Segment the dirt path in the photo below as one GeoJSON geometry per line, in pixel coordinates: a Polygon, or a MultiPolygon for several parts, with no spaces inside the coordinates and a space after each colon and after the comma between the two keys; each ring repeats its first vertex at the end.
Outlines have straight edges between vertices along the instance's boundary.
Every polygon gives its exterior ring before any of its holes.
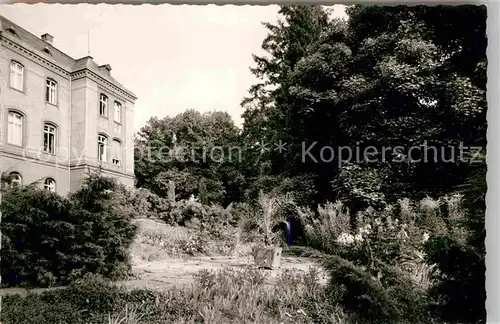
{"type": "MultiPolygon", "coordinates": [[[[211,271],[225,268],[236,269],[240,269],[253,264],[250,258],[210,257],[199,257],[201,258],[179,259],[169,259],[152,262],[145,262],[141,264],[135,264],[133,268],[136,279],[124,282],[124,285],[131,288],[149,288],[157,290],[163,290],[170,289],[174,287],[182,287],[192,283],[193,275],[204,269],[211,271]]],[[[268,284],[274,284],[278,273],[288,270],[306,271],[311,267],[318,267],[313,259],[297,257],[282,257],[280,268],[273,270],[262,270],[269,274],[268,279],[268,284]]],[[[321,272],[321,283],[326,283],[327,278],[325,273],[321,272]]]]}
{"type": "MultiPolygon", "coordinates": [[[[251,258],[210,257],[175,259],[165,259],[160,261],[137,263],[133,265],[133,271],[136,278],[118,283],[129,288],[148,288],[158,290],[167,290],[176,287],[183,287],[192,283],[193,279],[193,275],[204,269],[211,271],[225,268],[240,269],[253,264],[251,258]]],[[[279,268],[274,270],[262,270],[269,274],[267,283],[272,285],[275,281],[279,273],[287,270],[306,271],[311,267],[317,266],[314,259],[298,257],[286,256],[281,258],[281,264],[279,268]]],[[[0,289],[0,296],[15,294],[25,296],[29,290],[21,288],[8,288],[6,289],[0,289]]],[[[48,290],[64,288],[62,287],[57,287],[53,288],[45,288],[32,289],[31,292],[38,293],[48,290]]],[[[327,278],[325,273],[321,271],[321,283],[326,283],[327,278]]]]}

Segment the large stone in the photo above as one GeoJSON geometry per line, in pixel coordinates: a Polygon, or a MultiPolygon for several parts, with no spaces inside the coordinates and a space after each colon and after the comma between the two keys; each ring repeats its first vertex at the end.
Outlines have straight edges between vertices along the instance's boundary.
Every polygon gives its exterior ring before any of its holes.
{"type": "Polygon", "coordinates": [[[275,269],[280,266],[280,262],[282,251],[282,247],[256,247],[254,253],[254,261],[258,267],[262,268],[271,269],[275,269]]]}
{"type": "Polygon", "coordinates": [[[175,182],[172,180],[171,179],[168,183],[168,189],[167,196],[169,201],[171,202],[175,202],[175,182]]]}
{"type": "Polygon", "coordinates": [[[201,221],[197,218],[195,217],[193,217],[191,218],[185,222],[185,227],[192,229],[199,229],[201,225],[201,221]]]}

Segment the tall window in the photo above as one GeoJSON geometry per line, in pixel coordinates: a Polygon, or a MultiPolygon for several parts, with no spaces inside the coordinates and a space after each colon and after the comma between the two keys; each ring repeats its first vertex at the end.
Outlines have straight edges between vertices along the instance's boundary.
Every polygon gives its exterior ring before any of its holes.
{"type": "Polygon", "coordinates": [[[56,127],[53,125],[49,123],[45,123],[44,126],[44,152],[47,153],[51,154],[55,154],[56,140],[56,127]]]}
{"type": "Polygon", "coordinates": [[[8,143],[21,146],[23,145],[23,117],[21,114],[14,112],[9,112],[8,117],[8,143]]]}
{"type": "Polygon", "coordinates": [[[113,165],[118,166],[122,165],[121,164],[122,148],[121,142],[118,140],[114,139],[113,142],[113,152],[112,161],[113,165]]]}
{"type": "Polygon", "coordinates": [[[121,123],[121,105],[120,103],[115,101],[114,106],[114,121],[118,123],[121,123]]]}
{"type": "Polygon", "coordinates": [[[46,101],[51,104],[56,105],[57,103],[57,84],[54,80],[50,79],[47,79],[46,82],[46,101]]]}
{"type": "Polygon", "coordinates": [[[55,192],[56,189],[56,185],[55,180],[54,180],[50,178],[46,178],[44,182],[44,189],[53,192],[55,192]]]}
{"type": "Polygon", "coordinates": [[[20,174],[16,172],[12,172],[11,174],[10,172],[10,183],[11,187],[21,186],[22,184],[22,178],[20,174]]]}
{"type": "Polygon", "coordinates": [[[102,162],[107,162],[107,140],[108,140],[106,136],[98,134],[98,160],[102,162]]]}
{"type": "Polygon", "coordinates": [[[102,94],[100,96],[100,101],[99,112],[100,116],[107,117],[108,103],[108,99],[106,95],[102,94]]]}
{"type": "Polygon", "coordinates": [[[24,66],[17,62],[13,61],[11,61],[10,74],[10,86],[15,89],[22,91],[24,90],[24,66]]]}

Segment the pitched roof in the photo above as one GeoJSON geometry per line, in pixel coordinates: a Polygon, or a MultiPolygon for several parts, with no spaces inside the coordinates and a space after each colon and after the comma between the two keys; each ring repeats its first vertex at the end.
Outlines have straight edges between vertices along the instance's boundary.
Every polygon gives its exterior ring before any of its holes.
{"type": "Polygon", "coordinates": [[[86,68],[97,74],[133,96],[136,98],[138,97],[121,84],[109,74],[110,68],[107,72],[102,70],[105,67],[110,65],[104,65],[100,66],[94,62],[92,57],[88,56],[79,59],[75,59],[38,37],[16,24],[4,17],[0,15],[0,30],[3,36],[5,34],[10,39],[41,56],[63,68],[69,72],[73,72],[86,68]]]}

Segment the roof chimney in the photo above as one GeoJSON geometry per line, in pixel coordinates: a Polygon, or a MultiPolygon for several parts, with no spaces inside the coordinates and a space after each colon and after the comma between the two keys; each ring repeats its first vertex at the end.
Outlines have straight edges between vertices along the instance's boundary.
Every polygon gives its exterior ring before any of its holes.
{"type": "Polygon", "coordinates": [[[46,33],[41,36],[41,38],[42,40],[51,45],[52,45],[53,41],[53,36],[47,33],[46,33]]]}

